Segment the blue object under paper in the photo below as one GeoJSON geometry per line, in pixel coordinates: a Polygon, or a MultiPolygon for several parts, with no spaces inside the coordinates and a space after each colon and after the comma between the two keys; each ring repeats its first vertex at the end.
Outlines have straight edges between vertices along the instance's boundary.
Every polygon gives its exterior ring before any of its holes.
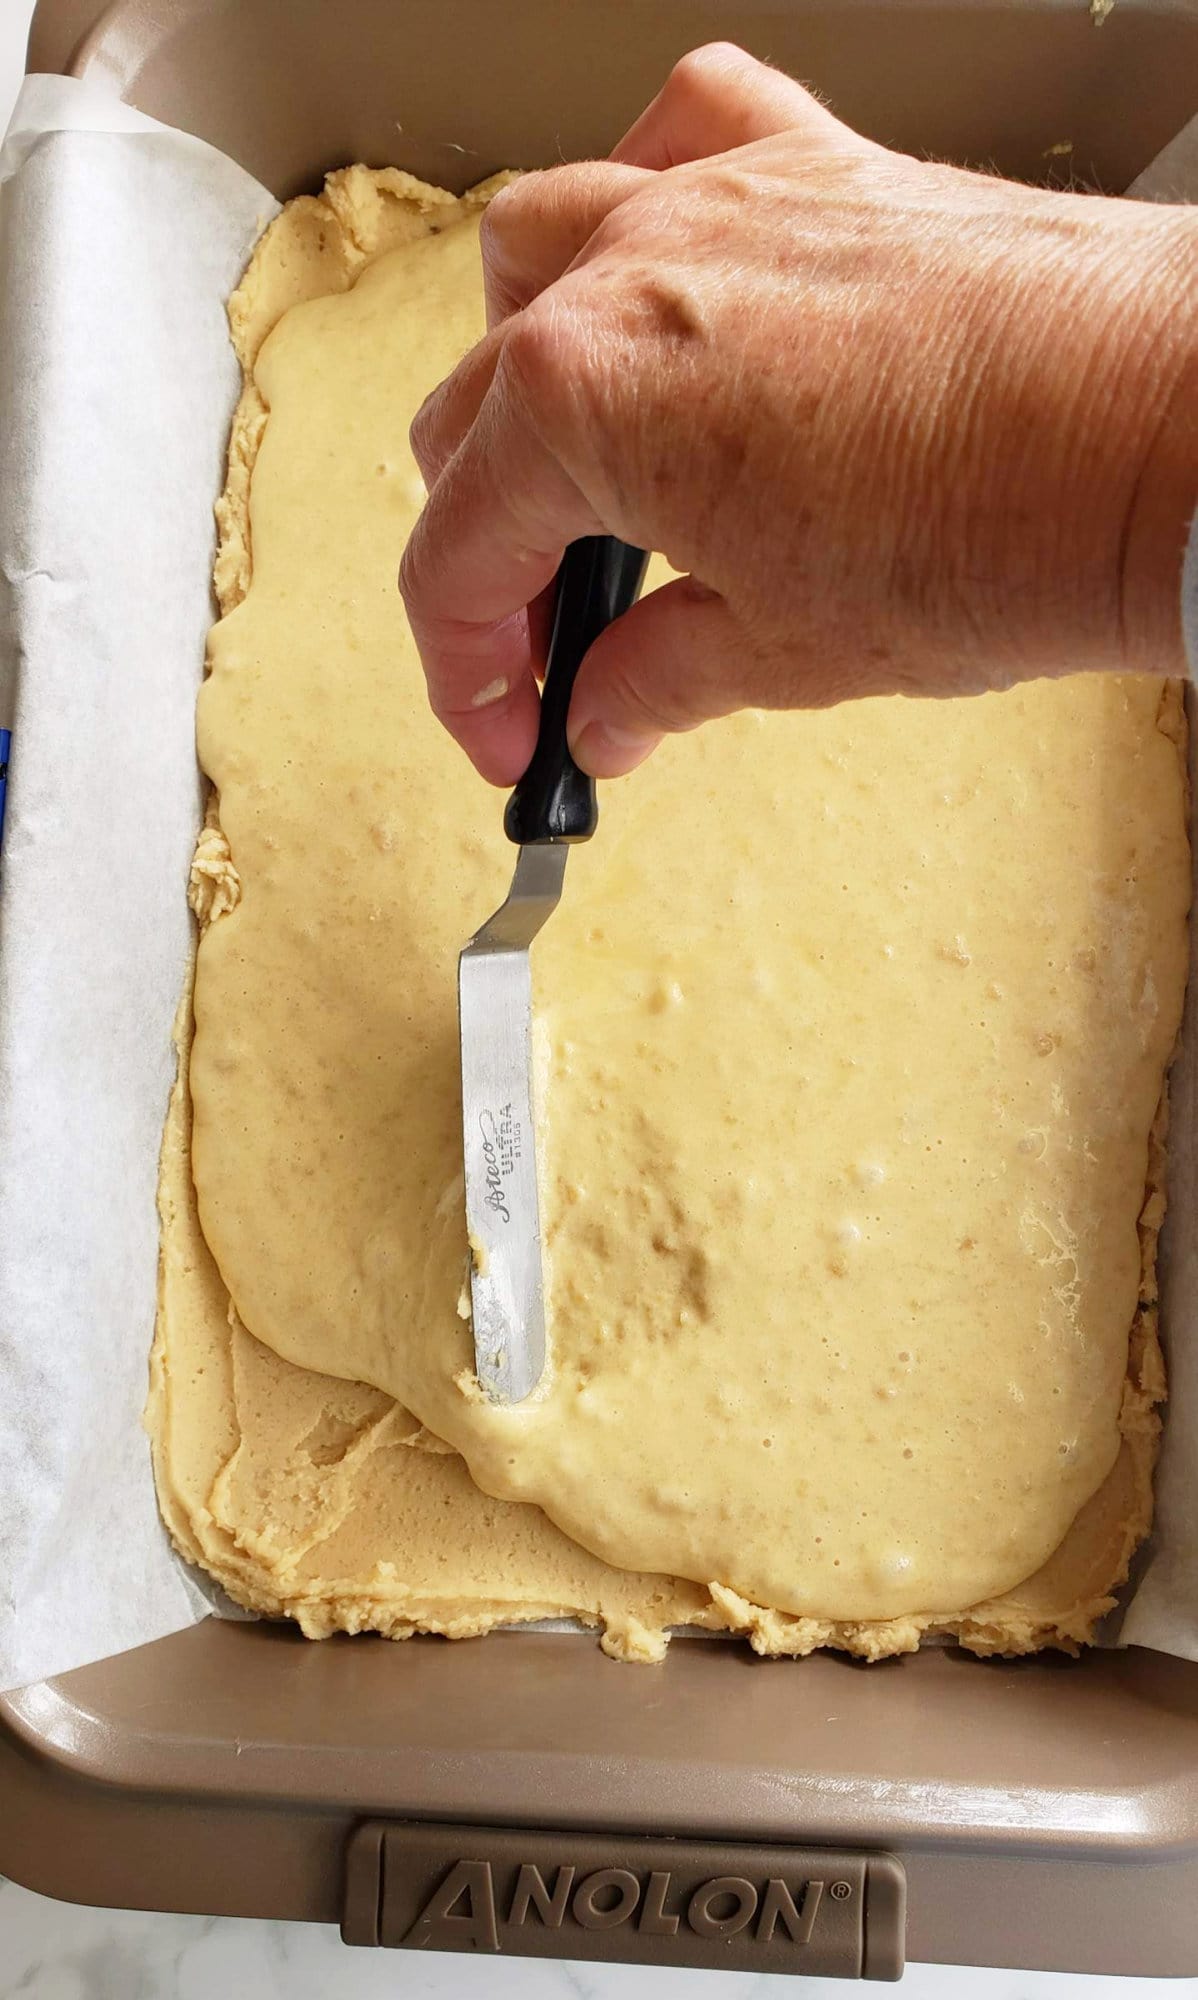
{"type": "Polygon", "coordinates": [[[0,729],[0,843],[2,845],[3,835],[8,764],[10,754],[11,732],[6,729],[0,729]]]}

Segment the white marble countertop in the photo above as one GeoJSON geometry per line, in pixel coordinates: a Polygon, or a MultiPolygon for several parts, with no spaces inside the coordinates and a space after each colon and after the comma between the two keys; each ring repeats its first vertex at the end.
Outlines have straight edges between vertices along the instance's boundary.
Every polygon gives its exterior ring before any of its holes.
{"type": "MultiPolygon", "coordinates": [[[[391,2000],[395,1993],[451,2000],[648,2000],[770,2000],[787,1982],[747,1974],[699,1973],[530,1961],[485,1962],[451,1955],[406,1955],[348,1950],[332,1928],[294,1923],[160,1915],[63,1905],[0,1881],[0,2000],[191,2000],[365,2000],[391,2000]]],[[[1198,1978],[1165,1981],[921,1966],[910,1968],[902,1987],[909,2000],[1129,2000],[1198,1999],[1198,1978]]],[[[0,0],[0,130],[6,123],[22,70],[32,0],[0,0]]],[[[847,1990],[842,1983],[812,1978],[801,1983],[808,2000],[833,2000],[847,1990]]]]}
{"type": "MultiPolygon", "coordinates": [[[[332,1928],[305,1924],[103,1911],[56,1904],[8,1884],[0,1886],[0,2000],[157,2000],[393,2000],[396,1994],[427,2000],[780,2000],[791,1989],[805,2000],[845,2000],[845,1983],[815,1978],[791,1981],[759,1975],[489,1959],[347,1949],[332,1928]]],[[[1198,2000],[1198,1978],[1177,1981],[915,1966],[902,1982],[903,2000],[1167,2000],[1198,2000]]],[[[854,1990],[884,1993],[889,1987],[865,1986],[854,1990]]]]}

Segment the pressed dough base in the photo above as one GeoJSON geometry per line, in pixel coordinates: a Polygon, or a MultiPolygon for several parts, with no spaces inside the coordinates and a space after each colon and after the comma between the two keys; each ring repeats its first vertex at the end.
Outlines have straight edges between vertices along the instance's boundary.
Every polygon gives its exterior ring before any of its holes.
{"type": "MultiPolygon", "coordinates": [[[[608,1649],[624,1657],[660,1658],[666,1626],[691,1623],[743,1632],[761,1652],[798,1653],[829,1643],[871,1658],[914,1648],[924,1630],[946,1630],[980,1653],[1075,1645],[1089,1638],[1149,1521],[1161,1378],[1152,1274],[1160,1218],[1163,1117],[1148,1148],[1147,1113],[1139,1142],[1149,1191],[1139,1222],[1140,1303],[1134,1312],[1125,1378],[1111,1402],[1107,1459],[1056,1551],[1027,1581],[964,1609],[948,1600],[894,1616],[830,1617],[765,1609],[727,1582],[682,1582],[611,1567],[567,1537],[534,1506],[486,1496],[453,1456],[382,1390],[299,1367],[243,1329],[200,1231],[189,1166],[191,1110],[186,1085],[192,1009],[180,1011],[181,1066],[164,1145],[160,1200],[163,1228],[161,1293],[149,1417],[163,1515],[182,1553],[207,1567],[240,1603],[295,1617],[313,1637],[336,1629],[473,1634],[500,1622],[565,1613],[603,1626],[608,1649]]],[[[247,382],[234,427],[216,578],[224,616],[245,600],[252,577],[250,479],[268,422],[254,367],[263,339],[292,304],[346,292],[367,264],[435,227],[469,226],[453,199],[396,174],[353,169],[332,177],[322,199],[293,202],[265,236],[229,314],[247,382]]],[[[1184,965],[1185,845],[1181,827],[1180,712],[1175,693],[1144,682],[1132,690],[1140,727],[1170,750],[1158,778],[1165,852],[1154,913],[1163,929],[1152,1019],[1144,1024],[1154,1095],[1176,1027],[1184,965]]],[[[198,848],[192,895],[202,927],[219,926],[239,905],[241,882],[215,810],[198,848]]],[[[1085,728],[1076,682],[1034,691],[1046,727],[1085,728]]],[[[471,1452],[469,1399],[449,1379],[430,1400],[441,1419],[457,1397],[468,1410],[462,1445],[471,1452]]],[[[236,743],[226,730],[220,754],[230,792],[236,779],[236,743]]],[[[961,940],[948,938],[944,961],[969,965],[961,940]]],[[[483,1450],[480,1475],[495,1485],[497,1467],[483,1450]]],[[[280,1349],[291,1337],[257,1319],[280,1349]]],[[[325,1365],[344,1365],[334,1341],[325,1351],[325,1365]]]]}

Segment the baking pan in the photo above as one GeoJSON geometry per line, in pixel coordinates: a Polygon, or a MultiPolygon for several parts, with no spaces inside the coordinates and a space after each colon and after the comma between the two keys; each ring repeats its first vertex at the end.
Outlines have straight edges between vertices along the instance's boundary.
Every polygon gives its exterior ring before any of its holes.
{"type": "MultiPolygon", "coordinates": [[[[866,1668],[833,1656],[766,1663],[733,1643],[683,1637],[660,1669],[613,1666],[589,1639],[517,1631],[470,1643],[336,1639],[313,1646],[288,1628],[209,1621],[194,1630],[0,1700],[0,1870],[40,1892],[89,1903],[340,1922],[348,1941],[895,1978],[906,1955],[922,1960],[1164,1975],[1198,1972],[1198,1666],[1139,1650],[985,1664],[945,1648],[866,1668]]],[[[79,74],[223,148],[285,199],[348,160],[397,165],[459,189],[502,164],[535,165],[606,150],[686,47],[726,34],[817,86],[845,118],[881,141],[1034,179],[1051,178],[1068,139],[1072,171],[1096,187],[1121,190],[1198,108],[1198,9],[1166,0],[1121,0],[1101,27],[1077,4],[831,0],[742,6],[686,0],[525,0],[504,9],[476,0],[118,0],[41,0],[31,29],[30,68],[79,74]]]]}

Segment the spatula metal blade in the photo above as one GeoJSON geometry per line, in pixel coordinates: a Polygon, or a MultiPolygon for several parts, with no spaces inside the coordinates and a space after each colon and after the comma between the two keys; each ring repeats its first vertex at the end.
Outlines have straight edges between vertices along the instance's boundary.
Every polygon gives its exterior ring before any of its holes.
{"type": "Polygon", "coordinates": [[[545,1363],[545,1317],[535,1135],[529,945],[560,899],[568,850],[565,844],[521,847],[509,898],[459,955],[459,1001],[466,1212],[471,1259],[470,1284],[476,1372],[484,1392],[495,1402],[522,1402],[539,1382],[545,1363]]]}

